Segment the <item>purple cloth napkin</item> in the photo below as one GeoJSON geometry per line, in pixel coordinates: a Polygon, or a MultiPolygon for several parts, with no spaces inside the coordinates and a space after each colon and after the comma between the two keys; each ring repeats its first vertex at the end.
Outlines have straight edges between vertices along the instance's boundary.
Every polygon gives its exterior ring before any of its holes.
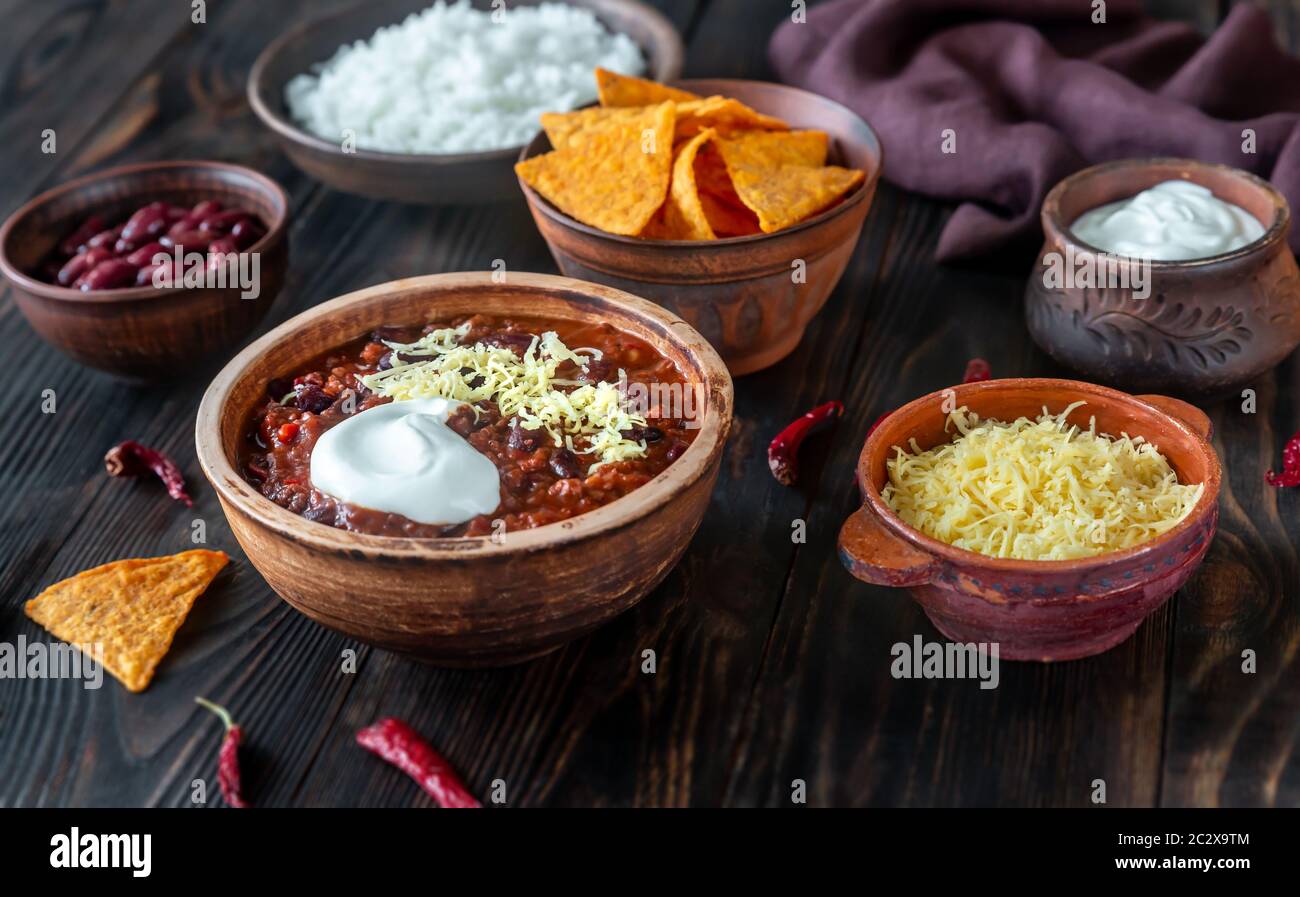
{"type": "MultiPolygon", "coordinates": [[[[771,38],[770,59],[782,79],[848,105],[873,125],[885,148],[885,177],[902,187],[942,199],[962,201],[944,228],[936,253],[939,261],[966,259],[1009,247],[1036,247],[1041,235],[1038,210],[1046,194],[1061,178],[1089,164],[1128,157],[1179,156],[1233,165],[1266,177],[1300,210],[1300,61],[1278,48],[1267,13],[1255,6],[1237,6],[1208,41],[1184,24],[1159,22],[1143,16],[1139,0],[1108,0],[1105,24],[1094,24],[1090,0],[834,0],[810,9],[805,23],[785,22],[771,38]],[[956,132],[956,154],[941,152],[944,129],[956,132]],[[1255,153],[1243,152],[1243,129],[1255,131],[1255,153]]],[[[1290,234],[1292,250],[1300,250],[1300,227],[1290,234]]]]}

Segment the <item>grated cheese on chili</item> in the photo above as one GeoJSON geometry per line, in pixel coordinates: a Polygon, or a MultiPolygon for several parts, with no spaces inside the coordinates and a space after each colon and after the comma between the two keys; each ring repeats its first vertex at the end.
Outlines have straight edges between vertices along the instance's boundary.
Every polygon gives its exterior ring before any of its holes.
{"type": "Polygon", "coordinates": [[[646,456],[646,442],[623,437],[622,432],[647,425],[644,416],[632,412],[620,387],[627,377],[620,368],[618,382],[581,383],[556,377],[557,368],[567,361],[585,369],[589,360],[599,359],[601,353],[594,349],[569,349],[553,331],[534,338],[522,356],[511,349],[480,343],[462,345],[470,325],[434,330],[411,344],[385,342],[395,353],[394,367],[360,378],[368,390],[398,400],[439,397],[469,403],[494,401],[503,417],[517,417],[523,429],[547,431],[556,446],[563,446],[579,454],[595,454],[600,460],[590,467],[646,456]]]}

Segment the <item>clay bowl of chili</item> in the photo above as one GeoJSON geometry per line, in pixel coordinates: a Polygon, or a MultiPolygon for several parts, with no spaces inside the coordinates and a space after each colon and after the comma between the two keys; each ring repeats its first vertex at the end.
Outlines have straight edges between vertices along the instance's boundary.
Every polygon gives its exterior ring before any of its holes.
{"type": "MultiPolygon", "coordinates": [[[[359,4],[306,22],[278,37],[260,53],[250,72],[247,91],[252,110],[271,131],[293,163],[310,176],[338,190],[373,198],[434,205],[471,204],[509,200],[517,197],[513,168],[520,146],[467,153],[415,154],[383,152],[359,147],[344,153],[341,141],[326,140],[301,128],[288,114],[284,89],[292,78],[331,58],[341,45],[369,39],[380,27],[399,24],[408,16],[429,7],[432,0],[381,0],[359,4]]],[[[685,54],[679,33],[660,12],[636,0],[566,0],[571,5],[589,9],[611,33],[624,33],[640,47],[648,65],[647,76],[661,82],[679,76],[685,54]]],[[[508,0],[505,7],[536,6],[544,0],[508,0]]],[[[473,0],[473,6],[486,11],[501,5],[493,0],[473,0]]]]}
{"type": "Polygon", "coordinates": [[[16,303],[32,327],[46,341],[80,363],[130,380],[147,381],[174,377],[200,359],[233,347],[248,335],[266,313],[282,285],[288,262],[288,197],[276,182],[252,170],[238,165],[209,161],[169,161],[117,167],[72,180],[37,196],[14,212],[0,229],[0,270],[11,284],[16,303]],[[119,223],[142,206],[158,200],[190,207],[208,199],[255,213],[266,233],[243,251],[250,258],[248,290],[238,285],[238,278],[228,278],[228,285],[157,287],[151,285],[84,291],[44,281],[36,275],[55,247],[92,214],[119,223]]]}
{"type": "Polygon", "coordinates": [[[1055,415],[1077,400],[1088,403],[1073,411],[1067,420],[1086,429],[1093,415],[1099,432],[1145,437],[1164,455],[1183,484],[1204,484],[1204,491],[1188,516],[1167,532],[1133,547],[1077,560],[1050,561],[995,558],[943,543],[906,524],[881,497],[893,446],[907,446],[913,437],[923,450],[953,439],[945,430],[947,389],[918,399],[889,414],[867,438],[858,462],[857,477],[865,504],[845,521],[839,536],[840,558],[852,575],[868,583],[908,589],[940,633],[959,643],[997,643],[1002,659],[1043,661],[1076,659],[1101,653],[1124,641],[1193,574],[1202,561],[1216,530],[1221,473],[1219,460],[1209,441],[1211,424],[1204,412],[1181,400],[1155,395],[1134,396],[1098,385],[1057,379],[1004,379],[954,386],[956,408],[964,405],[984,418],[1011,421],[1023,416],[1036,419],[1044,406],[1055,415]]]}
{"type": "Polygon", "coordinates": [[[255,567],[283,599],[318,622],[365,642],[444,666],[502,666],[542,655],[591,630],[635,604],[669,573],[699,526],[710,497],[731,420],[732,386],[726,368],[707,342],[679,318],[649,302],[610,288],[556,276],[513,273],[501,284],[487,272],[431,275],[375,286],[326,302],[288,321],[246,347],[215,379],[203,397],[196,424],[197,454],[204,473],[216,491],[232,530],[255,567]],[[608,324],[640,339],[673,362],[691,384],[700,384],[703,407],[697,434],[687,449],[651,481],[601,507],[562,521],[493,537],[413,538],[346,531],[301,517],[267,498],[239,472],[239,458],[250,413],[265,400],[268,382],[380,327],[414,325],[474,314],[608,324]]]}
{"type": "MultiPolygon", "coordinates": [[[[796,225],[773,233],[723,238],[714,241],[654,240],[610,234],[573,219],[519,180],[535,221],[563,274],[616,287],[652,299],[686,320],[716,347],[734,376],[751,373],[775,364],[795,350],[810,320],[820,311],[838,282],[852,254],[872,202],[883,165],[882,147],[869,125],[849,109],[827,98],[788,85],[742,80],[677,80],[673,85],[703,96],[721,95],[734,98],[760,112],[782,118],[795,129],[818,129],[830,135],[827,163],[865,171],[865,181],[841,201],[796,225]],[[796,259],[804,262],[801,275],[792,268],[796,259]]],[[[522,160],[551,150],[546,134],[539,133],[520,156],[522,160]]]]}

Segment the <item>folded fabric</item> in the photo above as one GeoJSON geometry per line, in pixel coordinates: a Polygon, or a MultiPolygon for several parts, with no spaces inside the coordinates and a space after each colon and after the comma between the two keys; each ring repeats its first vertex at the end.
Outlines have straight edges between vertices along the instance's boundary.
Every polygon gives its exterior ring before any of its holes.
{"type": "MultiPolygon", "coordinates": [[[[1238,5],[1207,41],[1186,24],[1157,22],[1143,15],[1139,0],[1110,0],[1104,4],[1106,22],[1095,22],[1091,0],[833,0],[809,10],[806,22],[788,21],[773,34],[769,56],[781,79],[849,105],[873,126],[885,147],[885,177],[902,187],[946,200],[961,201],[942,232],[936,255],[941,260],[970,259],[995,250],[1036,246],[1041,234],[1038,215],[1043,197],[1062,177],[1090,164],[1129,157],[1178,156],[1233,165],[1268,178],[1296,208],[1300,206],[1300,62],[1277,46],[1267,12],[1250,5],[1238,5]]],[[[1300,227],[1290,234],[1292,250],[1300,249],[1300,227]]]]}

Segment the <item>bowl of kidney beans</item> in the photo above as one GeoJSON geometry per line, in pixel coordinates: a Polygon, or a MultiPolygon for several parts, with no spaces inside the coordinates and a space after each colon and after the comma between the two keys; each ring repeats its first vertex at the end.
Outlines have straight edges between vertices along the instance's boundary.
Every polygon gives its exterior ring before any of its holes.
{"type": "Polygon", "coordinates": [[[91,213],[62,241],[34,275],[46,281],[86,292],[182,282],[187,254],[194,264],[217,266],[226,256],[248,250],[267,232],[255,212],[239,207],[225,207],[219,200],[205,199],[189,207],[158,200],[142,205],[114,227],[99,213],[91,213]],[[183,260],[179,270],[174,260],[177,250],[183,260]]]}
{"type": "Polygon", "coordinates": [[[128,379],[145,381],[181,375],[203,358],[230,348],[245,338],[265,314],[281,287],[288,262],[288,197],[276,182],[250,169],[220,162],[184,161],[124,166],[79,178],[41,194],[14,212],[0,229],[0,271],[11,284],[16,303],[39,336],[77,361],[128,379]]]}

